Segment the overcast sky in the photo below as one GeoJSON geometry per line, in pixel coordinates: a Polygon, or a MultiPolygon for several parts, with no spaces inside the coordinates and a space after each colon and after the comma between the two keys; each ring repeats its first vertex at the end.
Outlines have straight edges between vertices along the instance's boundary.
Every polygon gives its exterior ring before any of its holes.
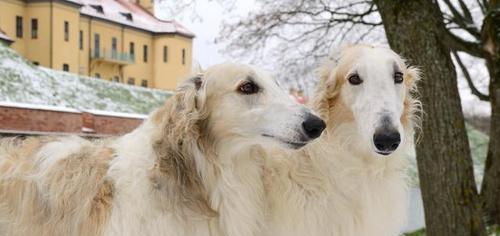
{"type": "Polygon", "coordinates": [[[193,47],[194,59],[204,68],[211,65],[232,60],[228,57],[219,52],[223,46],[215,44],[215,40],[219,33],[221,24],[225,20],[230,20],[248,13],[248,11],[254,7],[255,1],[253,0],[237,0],[234,8],[231,12],[227,12],[220,4],[214,1],[206,0],[198,0],[194,6],[184,10],[178,15],[173,14],[171,9],[175,9],[175,6],[171,6],[171,4],[175,4],[176,1],[164,0],[156,8],[156,15],[161,18],[166,19],[175,19],[180,23],[196,34],[193,47]]]}

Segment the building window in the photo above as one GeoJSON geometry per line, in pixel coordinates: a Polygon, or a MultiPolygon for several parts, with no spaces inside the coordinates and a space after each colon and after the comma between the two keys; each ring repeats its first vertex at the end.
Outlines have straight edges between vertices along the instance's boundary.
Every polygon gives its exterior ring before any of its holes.
{"type": "Polygon", "coordinates": [[[133,78],[128,78],[127,83],[127,84],[131,85],[135,85],[135,79],[133,78]]]}
{"type": "Polygon", "coordinates": [[[133,21],[133,17],[132,14],[127,12],[128,13],[124,12],[120,12],[121,15],[125,17],[128,21],[133,21]]]}
{"type": "Polygon", "coordinates": [[[81,29],[79,32],[79,49],[81,50],[85,49],[83,47],[83,32],[81,29]]]}
{"type": "Polygon", "coordinates": [[[39,66],[39,62],[35,61],[33,61],[33,63],[35,66],[39,66]]]}
{"type": "Polygon", "coordinates": [[[16,35],[18,38],[22,38],[23,36],[23,17],[19,16],[16,16],[16,35]]]}
{"type": "Polygon", "coordinates": [[[129,47],[129,53],[133,61],[134,59],[135,61],[135,46],[134,42],[130,42],[129,47]]]}
{"type": "Polygon", "coordinates": [[[103,12],[104,14],[103,7],[100,5],[95,5],[91,4],[90,6],[97,12],[102,14],[103,12]]]}
{"type": "Polygon", "coordinates": [[[112,58],[116,60],[117,58],[118,60],[117,49],[117,38],[113,37],[112,40],[112,53],[111,51],[112,55],[112,58]]]}
{"type": "Polygon", "coordinates": [[[164,46],[163,51],[163,61],[166,63],[168,60],[168,47],[166,46],[164,46]]]}
{"type": "Polygon", "coordinates": [[[35,19],[31,19],[31,38],[33,39],[37,39],[38,37],[38,20],[34,18],[35,19]]]}
{"type": "Polygon", "coordinates": [[[101,78],[101,75],[99,73],[95,73],[95,78],[101,79],[99,78],[101,78]]]}
{"type": "Polygon", "coordinates": [[[69,41],[69,23],[68,21],[64,21],[64,39],[65,41],[69,41]]]}
{"type": "Polygon", "coordinates": [[[99,58],[100,56],[100,35],[96,33],[94,36],[94,56],[95,58],[99,58]]]}
{"type": "Polygon", "coordinates": [[[186,63],[186,50],[184,49],[182,49],[182,64],[185,65],[186,63]]]}
{"type": "Polygon", "coordinates": [[[147,88],[148,86],[148,81],[144,79],[141,81],[141,86],[147,88]]]}
{"type": "Polygon", "coordinates": [[[143,62],[146,63],[148,62],[148,47],[149,46],[145,45],[143,47],[143,62]]]}
{"type": "Polygon", "coordinates": [[[63,64],[63,71],[68,72],[69,72],[69,65],[67,64],[63,64]]]}
{"type": "Polygon", "coordinates": [[[120,82],[120,77],[118,76],[114,76],[112,79],[113,82],[120,82]]]}
{"type": "Polygon", "coordinates": [[[113,51],[117,51],[117,38],[113,37],[112,40],[112,49],[113,51]]]}

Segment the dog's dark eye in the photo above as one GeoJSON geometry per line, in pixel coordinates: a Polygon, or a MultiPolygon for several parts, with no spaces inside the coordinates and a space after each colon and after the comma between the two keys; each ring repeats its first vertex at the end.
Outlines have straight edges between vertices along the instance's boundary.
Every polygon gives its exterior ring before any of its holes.
{"type": "Polygon", "coordinates": [[[358,85],[362,83],[363,81],[358,74],[352,74],[354,75],[350,75],[348,78],[349,83],[353,85],[358,85]]]}
{"type": "Polygon", "coordinates": [[[397,85],[398,84],[403,82],[403,73],[399,72],[395,72],[394,77],[394,81],[397,85]]]}
{"type": "Polygon", "coordinates": [[[239,92],[246,95],[254,94],[259,92],[259,88],[255,83],[251,81],[248,81],[241,84],[238,89],[239,92]]]}

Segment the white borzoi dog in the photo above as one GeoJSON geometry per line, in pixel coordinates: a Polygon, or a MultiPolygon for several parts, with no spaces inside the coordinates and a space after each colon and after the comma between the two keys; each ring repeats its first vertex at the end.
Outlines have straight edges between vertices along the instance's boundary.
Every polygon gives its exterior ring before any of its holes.
{"type": "Polygon", "coordinates": [[[229,236],[249,236],[262,235],[265,216],[263,173],[263,145],[280,144],[292,149],[297,149],[320,135],[325,126],[323,121],[310,113],[308,109],[292,101],[268,75],[250,67],[232,64],[224,64],[209,68],[198,77],[189,80],[179,87],[177,93],[136,130],[121,137],[98,141],[90,141],[75,137],[69,138],[53,137],[4,140],[0,146],[0,235],[116,235],[229,236]]]}
{"type": "Polygon", "coordinates": [[[305,235],[324,236],[394,236],[399,234],[405,224],[407,207],[406,158],[413,144],[414,129],[420,105],[414,96],[418,74],[414,68],[408,67],[398,55],[387,48],[364,45],[354,45],[333,53],[327,62],[320,69],[320,80],[318,88],[311,105],[327,123],[327,127],[321,137],[301,150],[296,151],[274,150],[272,154],[276,159],[267,159],[266,184],[271,211],[268,235],[277,236],[305,235]]]}

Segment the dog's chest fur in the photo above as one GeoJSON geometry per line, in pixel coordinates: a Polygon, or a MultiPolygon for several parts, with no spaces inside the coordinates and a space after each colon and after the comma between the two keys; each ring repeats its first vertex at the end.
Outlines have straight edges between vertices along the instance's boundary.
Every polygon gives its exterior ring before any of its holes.
{"type": "MultiPolygon", "coordinates": [[[[203,177],[204,184],[208,189],[210,207],[215,211],[217,215],[205,215],[185,209],[163,192],[155,190],[154,182],[151,181],[151,171],[154,167],[154,158],[150,158],[152,151],[142,147],[131,146],[126,144],[131,143],[131,139],[142,139],[140,132],[125,137],[120,148],[121,152],[112,164],[108,173],[114,180],[116,192],[110,219],[106,227],[105,235],[168,235],[191,236],[205,236],[224,235],[247,236],[260,235],[264,218],[263,187],[261,175],[262,167],[251,155],[251,151],[240,153],[241,157],[237,158],[227,158],[227,160],[236,160],[230,163],[220,163],[218,171],[212,172],[213,167],[199,159],[199,172],[203,177]]],[[[219,153],[227,153],[222,149],[219,153]]],[[[116,145],[121,145],[119,141],[116,145]]]]}
{"type": "Polygon", "coordinates": [[[349,152],[322,147],[318,147],[314,143],[310,150],[313,158],[301,153],[286,160],[278,165],[272,165],[276,168],[267,172],[271,215],[270,231],[268,235],[298,235],[335,236],[385,236],[398,235],[406,220],[407,194],[403,167],[405,157],[395,155],[392,160],[379,160],[369,163],[361,160],[349,152]]]}

